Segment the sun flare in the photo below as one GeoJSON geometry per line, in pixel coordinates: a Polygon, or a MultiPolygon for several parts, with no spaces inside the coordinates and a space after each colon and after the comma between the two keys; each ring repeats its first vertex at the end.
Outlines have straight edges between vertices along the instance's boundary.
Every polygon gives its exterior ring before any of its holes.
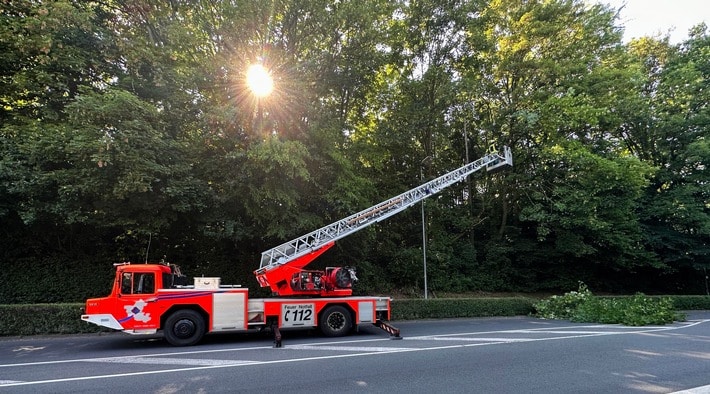
{"type": "Polygon", "coordinates": [[[274,87],[273,80],[268,70],[260,64],[253,64],[247,71],[247,84],[254,95],[260,98],[268,96],[272,92],[274,87]]]}

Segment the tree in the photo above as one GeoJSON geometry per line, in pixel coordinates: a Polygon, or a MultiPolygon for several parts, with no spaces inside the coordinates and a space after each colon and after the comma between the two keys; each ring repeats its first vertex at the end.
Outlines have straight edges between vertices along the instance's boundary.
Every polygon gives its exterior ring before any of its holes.
{"type": "MultiPolygon", "coordinates": [[[[641,216],[647,238],[647,245],[665,265],[670,272],[680,272],[687,276],[696,289],[704,289],[705,282],[696,280],[705,274],[694,274],[695,270],[706,270],[708,266],[710,231],[710,188],[706,164],[710,158],[707,138],[710,115],[708,89],[710,70],[707,66],[710,41],[706,27],[702,24],[692,29],[690,39],[676,47],[669,47],[667,42],[644,39],[631,43],[631,49],[646,66],[649,83],[647,96],[652,108],[636,127],[629,127],[626,137],[629,147],[640,156],[657,166],[659,170],[646,192],[641,216]]],[[[679,288],[688,284],[674,283],[679,288]]]]}
{"type": "MultiPolygon", "coordinates": [[[[515,167],[502,175],[483,173],[428,200],[425,208],[431,290],[508,290],[556,288],[585,277],[618,289],[636,289],[630,280],[668,274],[680,282],[707,266],[708,246],[707,124],[707,34],[705,25],[694,28],[688,41],[676,47],[663,40],[645,39],[623,46],[614,9],[577,0],[325,1],[126,1],[80,2],[61,0],[50,2],[7,2],[0,11],[0,224],[4,230],[0,259],[11,262],[0,274],[2,283],[21,283],[30,263],[43,273],[0,293],[3,300],[59,300],[63,292],[53,290],[73,276],[85,279],[65,296],[73,301],[102,291],[112,261],[167,259],[184,265],[187,272],[224,276],[225,281],[250,282],[259,252],[390,197],[485,154],[490,144],[513,146],[515,167]],[[244,82],[246,68],[258,62],[274,76],[276,89],[267,99],[253,96],[244,82]],[[40,282],[52,290],[39,294],[31,284],[40,282]]],[[[320,262],[359,265],[368,283],[420,293],[422,283],[421,216],[417,208],[345,240],[320,262]]]]}
{"type": "MultiPolygon", "coordinates": [[[[529,202],[520,213],[525,233],[533,230],[538,241],[536,248],[542,247],[544,253],[535,260],[534,268],[526,265],[527,269],[538,269],[547,266],[543,271],[549,276],[554,272],[557,284],[566,281],[571,284],[581,280],[593,283],[604,278],[605,283],[595,283],[595,285],[610,286],[612,272],[631,272],[652,262],[643,246],[643,238],[637,215],[639,200],[652,172],[652,168],[631,156],[606,159],[594,154],[577,142],[570,142],[542,150],[536,179],[538,183],[530,185],[527,195],[529,202]]],[[[533,249],[527,252],[538,254],[533,249]]]]}
{"type": "MultiPolygon", "coordinates": [[[[636,192],[622,188],[624,184],[637,185],[647,170],[623,172],[613,168],[628,160],[621,144],[609,138],[610,132],[622,121],[614,116],[618,106],[635,96],[638,77],[637,70],[627,68],[629,61],[624,58],[620,29],[615,24],[615,11],[603,5],[588,6],[581,1],[491,1],[471,21],[466,33],[467,55],[457,64],[461,76],[458,108],[467,108],[455,124],[460,131],[467,125],[472,150],[480,151],[490,144],[513,146],[515,165],[511,172],[499,178],[475,179],[471,218],[488,217],[486,221],[472,220],[478,227],[475,237],[480,261],[497,262],[497,270],[511,276],[507,286],[524,286],[532,289],[559,286],[563,275],[553,271],[583,264],[594,270],[594,260],[609,261],[605,252],[609,247],[616,255],[628,253],[618,268],[629,265],[629,260],[642,255],[636,251],[626,251],[611,238],[601,238],[594,247],[584,248],[584,236],[569,226],[552,235],[534,215],[543,212],[551,213],[563,209],[572,209],[576,196],[592,193],[589,188],[605,179],[604,170],[621,177],[609,187],[622,187],[617,193],[624,198],[624,212],[635,206],[636,192]],[[579,161],[600,166],[594,180],[568,183],[569,177],[585,177],[579,161]],[[572,161],[558,167],[550,163],[550,154],[559,150],[577,152],[565,161],[572,161]],[[560,266],[536,272],[549,263],[549,255],[555,256],[560,266]],[[590,253],[582,262],[569,253],[577,247],[576,253],[590,253]],[[540,228],[530,234],[530,219],[540,228]],[[586,147],[570,145],[570,141],[577,141],[586,147]],[[557,199],[568,200],[561,208],[557,199]]],[[[627,238],[634,239],[636,232],[623,215],[607,215],[605,227],[629,228],[627,238]]],[[[610,189],[598,195],[597,208],[619,202],[610,189]]],[[[579,211],[567,214],[587,221],[589,214],[579,211]]]]}

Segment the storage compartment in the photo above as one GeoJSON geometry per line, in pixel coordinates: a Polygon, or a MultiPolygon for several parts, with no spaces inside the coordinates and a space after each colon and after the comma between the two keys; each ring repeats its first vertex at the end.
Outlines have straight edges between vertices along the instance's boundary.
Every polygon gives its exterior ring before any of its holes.
{"type": "Polygon", "coordinates": [[[201,277],[199,278],[194,278],[194,289],[219,289],[220,285],[220,277],[201,277]]]}
{"type": "Polygon", "coordinates": [[[247,326],[245,320],[246,292],[240,292],[236,293],[231,292],[227,293],[217,293],[213,295],[213,331],[239,331],[246,330],[247,326]]]}
{"type": "Polygon", "coordinates": [[[266,322],[264,310],[264,304],[263,300],[258,299],[256,300],[248,300],[248,324],[262,324],[266,322]]]}

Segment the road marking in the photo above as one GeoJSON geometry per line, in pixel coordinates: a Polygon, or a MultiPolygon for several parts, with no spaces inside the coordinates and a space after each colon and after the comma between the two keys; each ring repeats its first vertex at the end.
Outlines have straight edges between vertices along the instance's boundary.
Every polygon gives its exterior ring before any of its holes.
{"type": "Polygon", "coordinates": [[[406,340],[418,340],[441,341],[454,341],[465,342],[467,341],[472,342],[476,341],[480,342],[484,341],[495,342],[504,342],[508,343],[517,342],[527,342],[533,339],[525,338],[512,338],[490,337],[461,338],[446,337],[430,336],[421,336],[417,337],[407,337],[406,340]]]}
{"type": "MultiPolygon", "coordinates": [[[[540,333],[544,334],[546,330],[559,330],[587,328],[608,328],[638,330],[638,327],[629,327],[610,325],[578,325],[574,326],[550,327],[527,329],[473,332],[446,334],[440,334],[432,336],[404,337],[408,340],[421,339],[427,339],[460,336],[490,334],[529,333],[540,333]]],[[[200,354],[206,354],[266,349],[273,349],[273,346],[257,346],[255,347],[240,347],[180,352],[175,352],[159,353],[142,355],[142,357],[154,357],[177,356],[200,354]]],[[[8,364],[0,364],[0,368],[9,367],[47,365],[81,362],[89,362],[102,360],[99,358],[87,358],[85,359],[71,359],[8,364]]],[[[325,342],[309,344],[311,346],[355,343],[376,342],[390,341],[388,338],[376,338],[378,339],[358,340],[348,340],[333,342],[325,342]]],[[[659,330],[671,330],[684,328],[709,321],[709,320],[701,320],[688,324],[670,327],[660,327],[659,330]]],[[[627,332],[627,331],[613,332],[617,334],[639,333],[640,331],[627,332]]],[[[299,345],[288,345],[283,348],[286,348],[299,345]]]]}
{"type": "MultiPolygon", "coordinates": [[[[184,352],[173,352],[165,353],[147,354],[139,357],[155,357],[176,356],[200,354],[205,354],[230,352],[249,350],[273,349],[273,346],[259,346],[255,347],[244,347],[220,349],[199,350],[184,352]]],[[[86,358],[84,359],[73,359],[61,360],[45,361],[24,363],[6,364],[0,364],[0,368],[7,367],[36,366],[41,365],[62,364],[66,363],[83,362],[93,362],[101,360],[105,358],[86,358]]],[[[125,356],[129,358],[134,356],[125,356]]]]}
{"type": "MultiPolygon", "coordinates": [[[[668,327],[669,326],[646,326],[643,330],[639,330],[639,327],[632,327],[616,325],[596,325],[576,326],[554,327],[549,327],[526,329],[505,330],[495,331],[469,332],[463,333],[441,334],[431,335],[438,337],[464,336],[471,335],[494,334],[540,333],[542,334],[549,333],[576,333],[572,329],[589,328],[596,328],[599,330],[589,331],[581,331],[593,334],[603,333],[624,334],[630,334],[644,332],[663,331],[680,329],[693,326],[702,323],[710,321],[710,319],[706,320],[694,321],[691,323],[668,327]],[[613,329],[616,331],[605,331],[599,329],[613,329]]],[[[418,337],[405,337],[408,338],[420,338],[418,337]]]]}
{"type": "Polygon", "coordinates": [[[218,365],[200,366],[184,368],[178,368],[162,370],[144,371],[112,374],[77,377],[52,379],[37,381],[9,383],[0,385],[0,387],[6,387],[47,384],[82,381],[139,376],[184,372],[203,370],[208,370],[222,368],[228,368],[257,365],[282,364],[307,361],[314,361],[366,356],[380,354],[387,354],[414,351],[433,350],[438,349],[457,348],[462,346],[448,346],[448,347],[401,350],[386,352],[371,352],[351,354],[322,356],[280,360],[259,361],[248,364],[234,365],[218,365]]]}
{"type": "Polygon", "coordinates": [[[32,351],[41,350],[45,349],[45,346],[40,347],[28,346],[23,346],[19,348],[13,350],[13,352],[17,352],[32,351]]]}
{"type": "Polygon", "coordinates": [[[703,386],[675,392],[669,394],[706,394],[710,393],[710,385],[706,385],[708,386],[703,386]]]}
{"type": "Polygon", "coordinates": [[[225,366],[235,366],[255,363],[255,361],[243,360],[204,359],[171,358],[146,357],[140,356],[130,356],[128,357],[115,357],[99,359],[96,359],[90,362],[120,363],[127,364],[138,364],[161,365],[183,365],[206,366],[224,365],[225,366]]]}
{"type": "Polygon", "coordinates": [[[310,345],[288,345],[283,348],[291,350],[321,350],[344,351],[356,351],[360,352],[364,351],[371,352],[386,352],[396,350],[402,351],[406,351],[416,349],[414,348],[406,348],[384,347],[369,347],[347,346],[340,346],[310,345]]]}
{"type": "Polygon", "coordinates": [[[525,342],[580,338],[598,336],[613,335],[642,334],[663,331],[670,331],[690,327],[710,321],[710,319],[694,321],[690,323],[673,326],[648,326],[644,329],[639,329],[639,327],[630,327],[614,325],[599,325],[555,327],[493,331],[444,334],[424,336],[405,337],[406,340],[430,340],[435,341],[450,340],[473,341],[477,340],[486,341],[493,341],[497,343],[525,342]],[[564,336],[536,338],[509,338],[497,337],[489,338],[475,337],[482,334],[561,334],[564,336]],[[578,330],[581,328],[590,328],[613,329],[615,330],[578,330]],[[466,338],[453,338],[467,336],[466,338]]]}
{"type": "MultiPolygon", "coordinates": [[[[372,351],[373,348],[363,348],[369,351],[357,353],[308,357],[290,359],[259,361],[248,362],[239,364],[229,364],[203,365],[191,367],[100,375],[52,379],[45,380],[8,383],[0,384],[0,387],[22,386],[94,380],[138,376],[206,370],[222,368],[247,367],[257,365],[283,364],[312,361],[327,360],[378,355],[425,351],[431,351],[507,344],[511,342],[498,341],[500,342],[469,343],[441,346],[418,348],[389,348],[385,351],[372,351]]],[[[635,334],[664,331],[671,331],[690,327],[710,321],[710,320],[698,320],[688,324],[644,330],[601,332],[594,334],[588,334],[543,338],[527,339],[526,342],[581,338],[593,336],[635,334]]],[[[170,353],[161,355],[177,355],[213,353],[217,352],[241,350],[270,349],[272,347],[255,347],[251,348],[239,348],[170,353]]],[[[38,363],[12,364],[0,365],[2,367],[29,365],[36,365],[50,363],[62,363],[82,361],[101,361],[101,357],[96,359],[60,360],[52,362],[38,363]]],[[[329,342],[324,344],[383,341],[388,339],[375,339],[377,340],[329,342]]],[[[445,334],[439,337],[462,335],[475,335],[481,332],[464,334],[445,334]]],[[[491,331],[495,333],[508,333],[521,330],[508,330],[506,331],[491,331]]],[[[142,356],[128,356],[135,358],[149,358],[150,354],[142,356]]],[[[707,391],[690,392],[689,394],[694,394],[707,393],[707,391]]],[[[553,330],[560,330],[558,326],[553,330]]]]}
{"type": "Polygon", "coordinates": [[[524,330],[520,330],[519,333],[531,333],[554,334],[575,334],[580,335],[589,334],[610,333],[621,334],[628,333],[625,331],[605,331],[601,330],[591,331],[584,331],[562,330],[553,330],[537,331],[539,330],[534,331],[530,330],[528,331],[524,330]]]}

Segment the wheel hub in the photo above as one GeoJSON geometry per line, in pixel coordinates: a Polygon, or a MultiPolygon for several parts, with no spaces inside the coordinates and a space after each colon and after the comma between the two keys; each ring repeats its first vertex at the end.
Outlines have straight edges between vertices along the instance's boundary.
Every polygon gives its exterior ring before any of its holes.
{"type": "Polygon", "coordinates": [[[174,326],[173,331],[175,335],[181,338],[187,338],[191,336],[195,332],[196,328],[194,322],[188,319],[182,319],[177,322],[174,326]]]}
{"type": "Polygon", "coordinates": [[[328,318],[328,322],[327,320],[329,327],[330,327],[335,330],[339,330],[343,328],[345,323],[345,317],[340,313],[332,313],[328,318]]]}

